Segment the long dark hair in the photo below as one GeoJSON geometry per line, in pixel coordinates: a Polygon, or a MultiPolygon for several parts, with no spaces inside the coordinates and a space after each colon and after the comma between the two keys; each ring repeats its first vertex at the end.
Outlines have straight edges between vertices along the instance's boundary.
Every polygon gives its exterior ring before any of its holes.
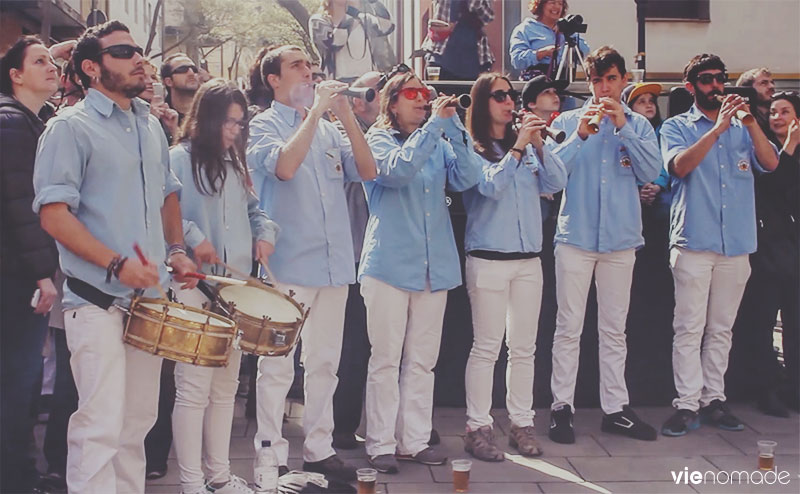
{"type": "Polygon", "coordinates": [[[374,125],[379,128],[389,129],[388,128],[397,130],[401,132],[401,138],[407,137],[400,128],[396,115],[391,110],[391,105],[395,103],[398,99],[400,92],[407,83],[414,79],[420,80],[412,70],[404,73],[399,73],[392,77],[385,85],[381,91],[380,109],[380,113],[374,125]]]}
{"type": "Polygon", "coordinates": [[[16,41],[0,60],[0,92],[13,97],[13,84],[10,74],[10,69],[22,70],[26,53],[29,46],[37,44],[44,45],[40,38],[34,35],[20,36],[16,41]]]}
{"type": "Polygon", "coordinates": [[[228,110],[231,104],[238,104],[244,113],[244,125],[235,144],[231,149],[230,156],[233,164],[232,168],[246,186],[249,186],[249,175],[247,170],[245,154],[245,141],[249,133],[247,126],[247,100],[241,90],[233,83],[220,78],[215,78],[203,84],[194,97],[191,108],[181,129],[180,141],[191,143],[191,158],[193,177],[198,190],[207,195],[213,195],[223,189],[228,170],[225,164],[227,149],[222,148],[222,129],[227,117],[228,110]]]}
{"type": "Polygon", "coordinates": [[[508,84],[509,88],[513,88],[508,78],[499,73],[482,73],[475,83],[471,90],[472,104],[467,111],[466,126],[472,136],[476,152],[486,159],[493,162],[498,161],[500,157],[496,152],[493,145],[497,141],[504,153],[510,150],[517,138],[517,134],[513,127],[513,121],[507,124],[505,130],[503,138],[499,140],[493,139],[490,134],[491,118],[489,111],[489,102],[492,85],[499,79],[505,80],[508,84]]]}

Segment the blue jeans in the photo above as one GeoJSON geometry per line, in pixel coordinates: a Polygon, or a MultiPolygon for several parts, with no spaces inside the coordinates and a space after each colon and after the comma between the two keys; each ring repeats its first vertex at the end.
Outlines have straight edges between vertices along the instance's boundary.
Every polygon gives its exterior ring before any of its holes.
{"type": "Polygon", "coordinates": [[[47,317],[33,313],[30,301],[36,285],[34,280],[14,278],[3,276],[0,280],[0,435],[0,492],[23,492],[31,490],[38,479],[34,461],[28,454],[34,424],[31,414],[32,399],[42,372],[42,351],[47,329],[47,317]]]}

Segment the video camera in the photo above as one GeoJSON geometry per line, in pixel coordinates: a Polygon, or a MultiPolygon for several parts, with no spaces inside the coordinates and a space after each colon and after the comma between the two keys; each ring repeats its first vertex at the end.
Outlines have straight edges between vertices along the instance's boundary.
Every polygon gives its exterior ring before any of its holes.
{"type": "Polygon", "coordinates": [[[577,33],[587,33],[587,24],[583,23],[583,17],[578,14],[570,14],[558,20],[557,25],[558,31],[568,38],[577,33]]]}

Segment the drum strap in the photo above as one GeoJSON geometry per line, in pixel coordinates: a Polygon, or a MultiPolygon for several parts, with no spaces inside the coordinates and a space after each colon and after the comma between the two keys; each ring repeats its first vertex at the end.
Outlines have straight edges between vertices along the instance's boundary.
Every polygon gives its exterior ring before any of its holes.
{"type": "Polygon", "coordinates": [[[71,277],[67,277],[67,284],[71,291],[82,298],[95,305],[107,311],[114,303],[115,297],[105,293],[86,282],[76,278],[71,277]]]}

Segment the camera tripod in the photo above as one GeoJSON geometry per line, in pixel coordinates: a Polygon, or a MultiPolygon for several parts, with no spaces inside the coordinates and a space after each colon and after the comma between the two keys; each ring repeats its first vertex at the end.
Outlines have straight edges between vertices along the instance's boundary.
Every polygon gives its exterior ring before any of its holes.
{"type": "Polygon", "coordinates": [[[577,35],[573,34],[569,36],[565,36],[566,44],[560,60],[557,72],[554,80],[558,80],[561,79],[565,67],[567,71],[567,79],[570,84],[574,82],[575,74],[575,60],[579,61],[588,78],[588,71],[585,62],[578,46],[578,40],[577,35]]]}

